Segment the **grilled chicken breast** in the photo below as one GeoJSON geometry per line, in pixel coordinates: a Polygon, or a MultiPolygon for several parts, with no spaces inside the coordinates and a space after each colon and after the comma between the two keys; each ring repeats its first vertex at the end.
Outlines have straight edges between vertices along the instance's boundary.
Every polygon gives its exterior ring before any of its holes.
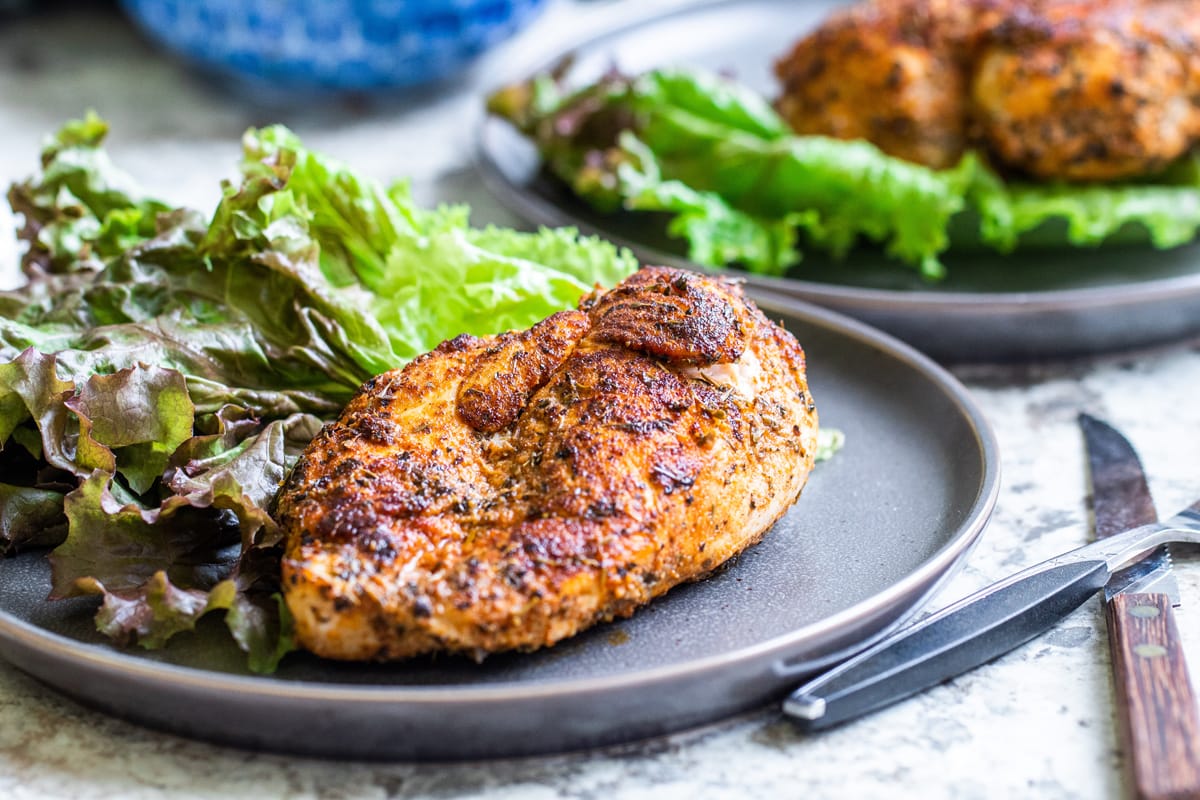
{"type": "Polygon", "coordinates": [[[646,267],[611,291],[586,297],[578,309],[555,314],[528,330],[487,338],[459,336],[405,367],[374,378],[309,446],[280,494],[276,514],[287,535],[282,580],[300,644],[319,655],[339,659],[395,659],[436,651],[458,651],[479,657],[492,651],[546,647],[599,621],[624,616],[683,581],[699,578],[759,539],[799,496],[815,456],[817,416],[806,382],[804,353],[792,335],[770,321],[730,282],[676,270],[646,267]]]}
{"type": "Polygon", "coordinates": [[[1082,181],[1111,180],[1153,173],[1191,149],[1200,137],[1200,0],[872,0],[843,9],[799,43],[775,66],[784,88],[776,106],[798,133],[868,139],[890,154],[941,169],[956,162],[968,146],[982,147],[1000,164],[1038,178],[1082,181]]]}
{"type": "Polygon", "coordinates": [[[858,4],[839,11],[799,43],[775,65],[783,90],[776,104],[779,111],[798,134],[869,140],[891,155],[939,168],[950,166],[960,157],[965,147],[968,95],[967,76],[961,66],[963,52],[962,39],[973,29],[974,13],[969,0],[882,0],[858,4]]]}

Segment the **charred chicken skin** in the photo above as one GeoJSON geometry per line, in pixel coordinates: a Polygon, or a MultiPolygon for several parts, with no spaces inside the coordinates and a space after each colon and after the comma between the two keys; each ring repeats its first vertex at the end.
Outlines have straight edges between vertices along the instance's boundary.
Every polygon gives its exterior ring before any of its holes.
{"type": "Polygon", "coordinates": [[[981,147],[999,164],[1044,180],[1105,181],[1154,173],[1191,149],[1200,137],[1200,0],[871,0],[843,9],[802,40],[775,67],[784,88],[776,106],[798,133],[870,140],[887,153],[936,168],[952,166],[968,147],[981,147]]]}
{"type": "Polygon", "coordinates": [[[799,496],[815,456],[817,419],[805,376],[805,355],[793,336],[771,322],[730,282],[676,270],[646,267],[611,291],[586,297],[578,309],[555,314],[528,330],[486,338],[459,336],[405,367],[373,378],[308,448],[281,493],[276,512],[286,534],[283,585],[300,644],[319,655],[339,659],[397,659],[435,651],[457,651],[480,657],[488,652],[546,647],[599,621],[622,617],[681,582],[699,578],[758,540],[799,496]]]}

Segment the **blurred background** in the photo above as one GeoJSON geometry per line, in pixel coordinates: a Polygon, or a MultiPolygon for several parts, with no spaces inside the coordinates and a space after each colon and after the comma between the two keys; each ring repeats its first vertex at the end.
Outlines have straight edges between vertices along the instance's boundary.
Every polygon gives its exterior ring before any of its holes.
{"type": "Polygon", "coordinates": [[[108,148],[115,160],[154,193],[170,201],[209,209],[219,195],[219,178],[231,175],[239,153],[239,138],[247,127],[279,122],[289,125],[313,148],[325,151],[382,180],[410,177],[420,201],[463,200],[476,207],[476,221],[518,222],[489,199],[472,172],[475,128],[480,117],[483,92],[521,74],[592,31],[626,16],[682,2],[532,0],[289,0],[0,0],[0,181],[5,185],[33,171],[42,140],[65,121],[93,109],[112,124],[108,148]]]}

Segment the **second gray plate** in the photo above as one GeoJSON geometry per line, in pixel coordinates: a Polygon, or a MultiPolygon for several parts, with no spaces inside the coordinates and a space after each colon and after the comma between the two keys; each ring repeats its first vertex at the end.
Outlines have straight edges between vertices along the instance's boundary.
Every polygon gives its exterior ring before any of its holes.
{"type": "Polygon", "coordinates": [[[848,442],[835,459],[817,466],[800,500],[762,541],[717,575],[675,589],[628,620],[602,626],[541,652],[492,656],[480,665],[461,658],[421,659],[392,664],[344,664],[292,653],[273,677],[251,676],[217,620],[204,620],[197,633],[180,635],[163,651],[119,651],[94,632],[94,600],[46,602],[50,575],[44,554],[31,553],[0,561],[0,654],[27,672],[94,707],[168,731],[253,748],[344,758],[477,758],[569,750],[652,736],[707,722],[779,698],[810,672],[855,652],[910,616],[962,559],[982,532],[998,490],[998,456],[991,431],[963,387],[932,362],[889,337],[832,313],[799,304],[766,302],[763,309],[795,333],[807,351],[811,386],[824,424],[844,430],[848,442]]]}
{"type": "MultiPolygon", "coordinates": [[[[861,247],[846,262],[834,262],[811,250],[785,280],[745,276],[751,285],[822,305],[862,319],[945,361],[984,361],[1073,356],[1149,345],[1200,335],[1200,244],[1163,252],[1144,247],[1067,248],[1028,250],[1005,256],[983,251],[948,254],[948,279],[935,285],[923,281],[910,269],[886,259],[880,251],[861,247]]],[[[840,3],[835,0],[722,0],[620,24],[569,50],[574,58],[566,78],[573,85],[584,85],[615,65],[634,74],[657,67],[691,64],[730,72],[770,97],[778,91],[770,71],[773,60],[840,3]]],[[[661,219],[643,214],[598,214],[542,170],[536,150],[504,121],[487,117],[480,133],[480,165],[486,181],[500,200],[531,221],[549,225],[572,225],[629,246],[645,262],[698,268],[684,258],[679,243],[666,237],[661,219]]]]}

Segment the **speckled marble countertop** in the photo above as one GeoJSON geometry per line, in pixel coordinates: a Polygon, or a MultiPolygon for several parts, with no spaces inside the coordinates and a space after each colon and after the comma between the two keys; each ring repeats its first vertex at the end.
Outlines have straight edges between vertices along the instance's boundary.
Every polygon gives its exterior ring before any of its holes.
{"type": "MultiPolygon", "coordinates": [[[[536,759],[446,765],[329,763],[226,749],[153,732],[86,710],[0,662],[0,798],[36,798],[438,798],[487,796],[521,798],[729,798],[740,797],[1101,798],[1122,796],[1123,758],[1117,744],[1106,636],[1098,603],[1092,602],[1047,635],[982,669],[877,715],[812,739],[797,735],[774,708],[667,739],[594,753],[536,759]]],[[[620,13],[619,5],[558,3],[525,35],[481,63],[462,88],[419,94],[388,104],[261,108],[197,77],[145,44],[115,12],[81,10],[10,22],[0,28],[0,184],[24,176],[35,161],[42,135],[91,106],[113,121],[112,155],[159,194],[184,203],[209,204],[217,197],[214,176],[231,174],[240,133],[249,125],[278,120],[293,126],[309,143],[383,179],[411,175],[420,198],[466,200],[476,208],[476,221],[517,222],[488,197],[470,166],[478,90],[530,56],[529,48],[593,26],[596,16],[620,13]]],[[[1104,417],[1123,429],[1141,452],[1159,508],[1169,512],[1200,496],[1200,345],[1185,344],[1153,352],[1050,366],[958,369],[991,420],[1002,447],[1004,486],[992,524],[968,565],[932,604],[938,607],[996,578],[1085,541],[1089,533],[1083,453],[1074,417],[1082,410],[1104,417]]],[[[1181,558],[1179,573],[1184,602],[1178,618],[1191,662],[1200,664],[1200,564],[1181,558]]]]}

